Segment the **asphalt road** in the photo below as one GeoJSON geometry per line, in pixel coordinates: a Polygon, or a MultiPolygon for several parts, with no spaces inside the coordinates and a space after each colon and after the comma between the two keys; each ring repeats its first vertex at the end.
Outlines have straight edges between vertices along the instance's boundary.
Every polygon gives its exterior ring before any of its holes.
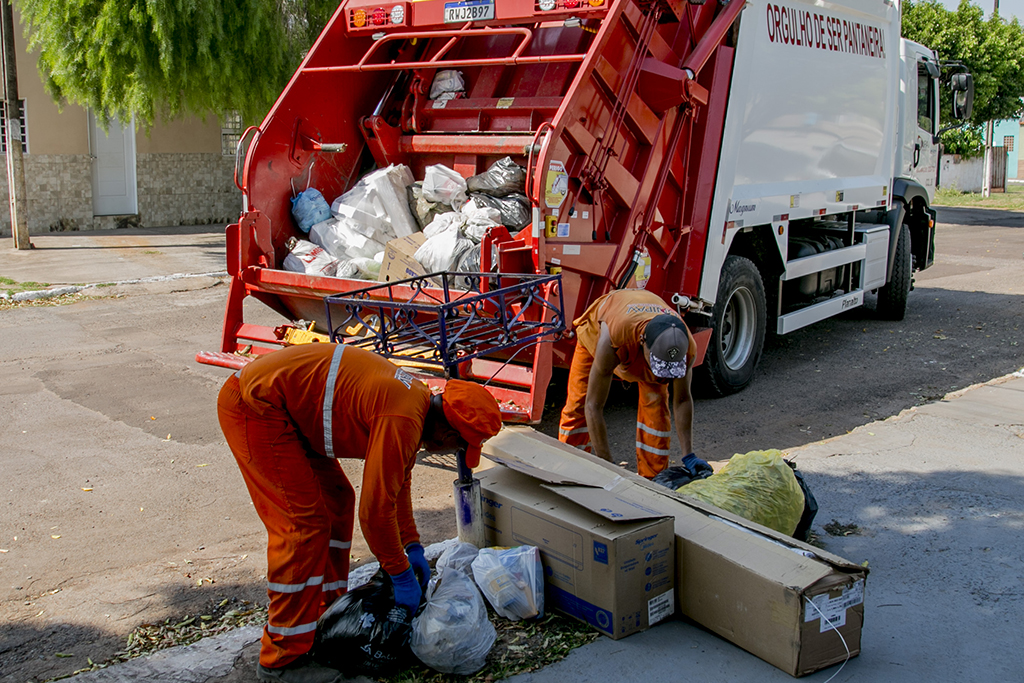
{"type": "MultiPolygon", "coordinates": [[[[7,490],[0,506],[0,594],[0,683],[43,681],[111,656],[135,626],[204,612],[225,598],[264,601],[264,535],[217,425],[214,398],[228,371],[195,364],[195,351],[217,348],[226,288],[213,278],[108,288],[102,297],[65,306],[23,308],[0,312],[0,409],[8,418],[0,423],[0,480],[7,490]]],[[[789,448],[822,440],[958,389],[1018,370],[1024,363],[1024,213],[940,210],[936,265],[918,276],[907,319],[897,324],[877,320],[868,306],[769,342],[753,385],[736,396],[696,402],[695,448],[707,460],[726,460],[732,453],[764,448],[789,448]]],[[[441,458],[418,468],[415,494],[418,518],[427,543],[454,535],[450,498],[453,470],[441,458]]],[[[607,412],[610,439],[622,460],[634,464],[635,392],[616,389],[607,412]]],[[[553,432],[565,377],[556,376],[542,430],[553,432]]],[[[269,322],[277,319],[268,309],[254,309],[269,322]]],[[[353,554],[365,559],[365,545],[357,543],[353,554]]]]}

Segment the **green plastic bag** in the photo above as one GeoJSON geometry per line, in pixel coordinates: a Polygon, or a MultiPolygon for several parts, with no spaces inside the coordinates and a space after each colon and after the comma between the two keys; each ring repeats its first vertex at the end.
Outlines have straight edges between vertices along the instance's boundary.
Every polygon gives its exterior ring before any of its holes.
{"type": "Polygon", "coordinates": [[[734,455],[723,468],[708,478],[695,480],[678,489],[679,493],[689,496],[785,534],[792,535],[800,521],[804,508],[804,495],[793,472],[778,450],[766,450],[734,455]]]}

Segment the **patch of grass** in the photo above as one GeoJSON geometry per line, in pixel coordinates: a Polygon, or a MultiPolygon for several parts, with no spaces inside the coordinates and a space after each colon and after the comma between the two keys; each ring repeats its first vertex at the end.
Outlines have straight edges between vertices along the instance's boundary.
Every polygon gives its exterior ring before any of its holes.
{"type": "Polygon", "coordinates": [[[988,198],[983,198],[980,193],[964,193],[954,189],[940,188],[936,191],[934,204],[940,206],[1000,209],[1024,211],[1024,184],[1018,183],[1007,183],[1006,192],[992,192],[988,198]]]}
{"type": "Polygon", "coordinates": [[[141,253],[148,255],[158,255],[163,253],[157,250],[145,250],[141,253]]]}
{"type": "Polygon", "coordinates": [[[126,638],[124,647],[110,658],[101,662],[94,662],[88,657],[88,665],[69,674],[49,679],[46,683],[68,678],[77,674],[101,669],[167,648],[194,643],[200,639],[251,624],[265,624],[267,619],[267,609],[242,600],[225,598],[216,604],[212,603],[206,614],[186,615],[179,619],[168,619],[159,624],[143,624],[132,631],[126,638]]]}
{"type": "Polygon", "coordinates": [[[9,296],[19,292],[45,289],[50,286],[48,283],[32,282],[19,282],[10,278],[0,276],[0,290],[6,291],[9,296]]]}
{"type": "Polygon", "coordinates": [[[834,519],[823,526],[824,530],[831,536],[846,536],[858,534],[860,527],[855,523],[844,524],[834,519]]]}
{"type": "Polygon", "coordinates": [[[112,287],[116,285],[117,284],[113,282],[109,282],[107,283],[101,283],[94,285],[97,288],[107,288],[112,287]]]}
{"type": "Polygon", "coordinates": [[[25,301],[14,301],[7,299],[0,299],[0,311],[9,310],[17,308],[36,307],[49,307],[65,305],[74,303],[81,299],[83,295],[80,291],[79,293],[72,293],[59,296],[25,301]]]}

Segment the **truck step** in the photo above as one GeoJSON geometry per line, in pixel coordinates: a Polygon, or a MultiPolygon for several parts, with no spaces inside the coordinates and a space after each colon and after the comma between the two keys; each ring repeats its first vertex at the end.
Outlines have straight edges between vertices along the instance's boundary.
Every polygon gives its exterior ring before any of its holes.
{"type": "Polygon", "coordinates": [[[862,243],[851,246],[827,251],[814,255],[792,260],[786,262],[786,271],[781,279],[785,281],[794,280],[807,275],[855,262],[863,260],[866,255],[866,246],[862,243]]]}
{"type": "Polygon", "coordinates": [[[864,301],[864,289],[859,289],[850,292],[778,317],[777,330],[778,334],[785,334],[838,314],[845,310],[855,308],[862,305],[864,301]]]}

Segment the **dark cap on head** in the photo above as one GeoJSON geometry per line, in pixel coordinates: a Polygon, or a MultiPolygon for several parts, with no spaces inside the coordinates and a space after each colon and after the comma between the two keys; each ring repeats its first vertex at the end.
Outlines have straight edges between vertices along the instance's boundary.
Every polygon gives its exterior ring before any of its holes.
{"type": "Polygon", "coordinates": [[[685,377],[687,370],[687,353],[689,346],[689,339],[683,322],[677,317],[665,313],[651,319],[646,325],[644,338],[645,344],[650,352],[650,366],[653,374],[659,378],[672,379],[685,377]]]}

